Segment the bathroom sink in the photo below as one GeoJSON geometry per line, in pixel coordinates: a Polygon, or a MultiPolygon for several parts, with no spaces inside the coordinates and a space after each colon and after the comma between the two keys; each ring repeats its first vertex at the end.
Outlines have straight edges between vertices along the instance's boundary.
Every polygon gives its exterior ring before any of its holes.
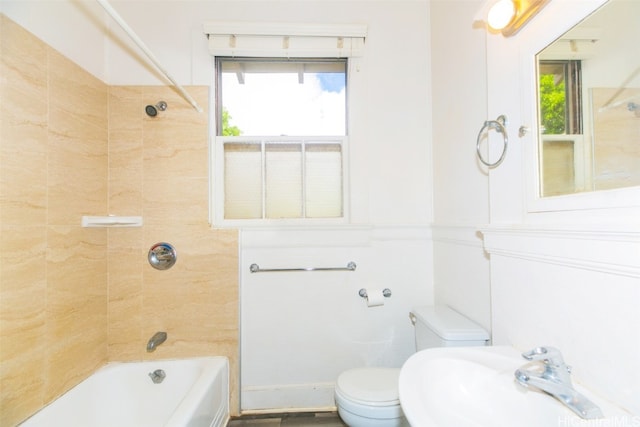
{"type": "MultiPolygon", "coordinates": [[[[423,350],[410,357],[401,369],[399,384],[400,401],[406,417],[413,427],[501,427],[554,426],[558,425],[603,426],[603,419],[583,420],[553,397],[536,389],[523,387],[514,380],[514,371],[526,363],[519,350],[506,346],[485,347],[452,347],[423,350]]],[[[634,416],[575,384],[575,388],[600,408],[611,424],[631,421],[634,416]]]]}

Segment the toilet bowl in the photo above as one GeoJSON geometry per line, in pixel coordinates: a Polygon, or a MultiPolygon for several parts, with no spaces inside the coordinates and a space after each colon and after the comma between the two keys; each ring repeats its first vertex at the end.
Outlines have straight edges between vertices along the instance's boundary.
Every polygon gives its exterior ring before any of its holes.
{"type": "MultiPolygon", "coordinates": [[[[399,368],[363,367],[348,370],[340,374],[336,382],[334,396],[339,415],[349,427],[410,427],[403,414],[399,399],[398,388],[399,368]]],[[[415,327],[416,350],[441,346],[479,346],[488,344],[489,336],[484,329],[465,317],[446,306],[417,307],[411,311],[410,318],[415,327]]]]}
{"type": "Polygon", "coordinates": [[[367,368],[357,368],[346,371],[340,375],[336,383],[335,394],[336,403],[340,417],[349,427],[398,427],[409,426],[405,419],[400,405],[398,393],[398,381],[400,369],[396,368],[369,367],[367,368]]]}

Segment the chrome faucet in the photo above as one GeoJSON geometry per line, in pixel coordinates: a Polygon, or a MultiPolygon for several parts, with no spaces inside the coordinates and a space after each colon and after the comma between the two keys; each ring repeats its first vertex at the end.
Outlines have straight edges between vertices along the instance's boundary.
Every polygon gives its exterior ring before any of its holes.
{"type": "Polygon", "coordinates": [[[530,362],[541,362],[537,364],[528,363],[515,371],[515,380],[524,387],[534,387],[554,397],[582,418],[589,419],[604,417],[600,408],[574,389],[570,376],[571,368],[565,363],[559,350],[553,347],[537,347],[521,355],[530,362]],[[534,369],[524,369],[530,366],[534,369]]]}
{"type": "Polygon", "coordinates": [[[146,347],[147,351],[148,352],[152,352],[167,339],[167,333],[165,332],[156,332],[149,340],[146,347]]]}

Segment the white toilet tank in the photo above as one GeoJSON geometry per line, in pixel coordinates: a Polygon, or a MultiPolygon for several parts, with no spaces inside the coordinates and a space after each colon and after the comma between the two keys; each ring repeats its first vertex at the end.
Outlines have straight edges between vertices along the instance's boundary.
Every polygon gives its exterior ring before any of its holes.
{"type": "Polygon", "coordinates": [[[411,312],[410,317],[415,328],[415,332],[416,350],[418,351],[429,348],[440,347],[471,346],[483,346],[489,344],[489,333],[476,323],[447,306],[423,306],[414,308],[411,312]]]}

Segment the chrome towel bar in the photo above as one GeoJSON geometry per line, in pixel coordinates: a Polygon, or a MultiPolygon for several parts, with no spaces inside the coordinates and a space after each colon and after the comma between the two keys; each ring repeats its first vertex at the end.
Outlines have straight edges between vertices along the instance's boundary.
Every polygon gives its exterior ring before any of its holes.
{"type": "Polygon", "coordinates": [[[284,272],[307,271],[356,271],[356,262],[349,262],[346,267],[319,267],[297,268],[272,268],[268,269],[260,268],[257,263],[251,264],[249,269],[251,273],[266,272],[284,272]]]}

